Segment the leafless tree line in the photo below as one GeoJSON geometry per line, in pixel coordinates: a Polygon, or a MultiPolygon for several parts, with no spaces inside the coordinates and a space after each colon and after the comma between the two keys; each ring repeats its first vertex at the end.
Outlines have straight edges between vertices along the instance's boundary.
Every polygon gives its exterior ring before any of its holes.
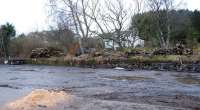
{"type": "Polygon", "coordinates": [[[97,36],[103,39],[109,39],[116,43],[121,47],[123,47],[123,41],[130,40],[124,34],[125,30],[133,40],[129,41],[133,44],[135,41],[137,36],[140,36],[137,27],[137,22],[135,22],[135,28],[130,30],[130,18],[137,14],[141,14],[145,11],[153,11],[156,16],[153,16],[155,20],[155,25],[158,30],[157,35],[158,39],[159,39],[161,44],[163,44],[163,47],[169,47],[170,36],[171,32],[171,28],[169,12],[177,7],[177,6],[174,0],[132,0],[130,3],[130,0],[49,0],[52,11],[53,16],[56,18],[62,28],[63,27],[68,28],[74,31],[75,34],[85,38],[97,36]],[[161,14],[161,10],[165,10],[166,21],[161,21],[159,19],[164,16],[161,14]],[[164,31],[161,26],[163,26],[163,22],[165,25],[164,31]]]}
{"type": "Polygon", "coordinates": [[[108,39],[112,40],[117,43],[121,48],[122,46],[121,42],[126,38],[123,35],[123,31],[127,30],[129,26],[128,27],[128,23],[132,15],[132,11],[123,0],[50,0],[50,3],[53,10],[54,15],[58,15],[55,17],[59,19],[57,20],[63,24],[65,24],[77,34],[75,35],[80,35],[81,37],[86,38],[96,36],[100,37],[104,39],[108,39]],[[107,36],[108,34],[109,33],[115,33],[115,34],[111,36],[107,36]]]}

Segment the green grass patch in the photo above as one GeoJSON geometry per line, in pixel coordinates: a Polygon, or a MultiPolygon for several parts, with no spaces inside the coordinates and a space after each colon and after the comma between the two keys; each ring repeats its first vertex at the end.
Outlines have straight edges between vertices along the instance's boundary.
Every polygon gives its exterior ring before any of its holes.
{"type": "Polygon", "coordinates": [[[200,56],[188,56],[172,55],[158,55],[156,56],[135,56],[131,57],[128,59],[129,61],[144,62],[162,62],[160,63],[165,62],[179,62],[177,63],[184,62],[182,63],[186,62],[189,62],[200,61],[200,56]]]}

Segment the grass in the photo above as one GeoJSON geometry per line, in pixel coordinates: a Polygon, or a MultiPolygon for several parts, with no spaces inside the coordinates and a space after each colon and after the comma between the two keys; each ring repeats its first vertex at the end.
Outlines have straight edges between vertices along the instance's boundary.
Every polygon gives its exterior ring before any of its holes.
{"type": "Polygon", "coordinates": [[[26,63],[29,64],[46,65],[63,66],[91,66],[103,64],[114,64],[112,65],[125,64],[142,63],[191,63],[195,62],[200,61],[200,56],[196,55],[190,56],[170,55],[158,55],[156,56],[133,56],[129,58],[121,60],[122,59],[113,59],[107,60],[104,58],[100,59],[96,59],[92,57],[87,59],[81,59],[77,60],[71,59],[65,60],[64,57],[45,58],[35,59],[28,59],[26,63]]]}
{"type": "Polygon", "coordinates": [[[66,61],[65,63],[64,58],[59,58],[56,57],[52,58],[46,58],[32,59],[27,59],[26,62],[27,64],[31,64],[44,65],[59,65],[57,66],[62,65],[66,65],[66,61]]]}
{"type": "Polygon", "coordinates": [[[179,62],[177,63],[184,62],[191,62],[200,61],[200,56],[188,56],[172,55],[159,55],[155,56],[145,56],[147,57],[141,56],[134,56],[129,58],[128,60],[132,61],[145,62],[159,62],[161,63],[164,62],[162,63],[167,62],[179,62]]]}
{"type": "Polygon", "coordinates": [[[142,47],[144,48],[125,48],[121,51],[123,52],[136,51],[140,51],[151,52],[155,49],[153,48],[148,48],[142,47]]]}

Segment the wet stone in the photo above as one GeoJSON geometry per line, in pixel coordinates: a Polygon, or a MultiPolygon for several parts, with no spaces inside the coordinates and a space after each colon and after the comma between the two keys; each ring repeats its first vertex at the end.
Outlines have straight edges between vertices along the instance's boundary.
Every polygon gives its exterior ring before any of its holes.
{"type": "Polygon", "coordinates": [[[127,80],[131,81],[138,80],[148,80],[153,78],[144,77],[134,76],[109,76],[111,77],[107,77],[107,78],[115,80],[127,80]]]}
{"type": "Polygon", "coordinates": [[[15,87],[7,84],[3,85],[5,84],[1,85],[0,86],[2,88],[7,88],[16,89],[20,89],[17,87],[15,87]]]}
{"type": "Polygon", "coordinates": [[[200,79],[192,77],[184,77],[182,78],[178,78],[176,79],[177,81],[182,83],[185,84],[200,84],[200,79]]]}

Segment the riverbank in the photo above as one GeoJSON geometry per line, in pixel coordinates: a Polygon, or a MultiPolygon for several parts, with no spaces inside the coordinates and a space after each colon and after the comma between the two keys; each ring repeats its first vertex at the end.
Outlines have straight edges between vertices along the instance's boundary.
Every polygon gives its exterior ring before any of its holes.
{"type": "Polygon", "coordinates": [[[26,59],[26,63],[28,64],[41,65],[45,65],[64,66],[72,66],[79,67],[98,68],[114,68],[119,67],[124,68],[128,70],[148,70],[163,71],[167,71],[186,72],[200,72],[200,56],[193,56],[195,55],[189,56],[171,55],[163,56],[159,55],[161,56],[137,56],[129,57],[129,58],[121,56],[122,57],[104,57],[100,56],[96,57],[83,57],[85,58],[75,57],[68,58],[60,57],[48,58],[30,59],[26,59]]]}

